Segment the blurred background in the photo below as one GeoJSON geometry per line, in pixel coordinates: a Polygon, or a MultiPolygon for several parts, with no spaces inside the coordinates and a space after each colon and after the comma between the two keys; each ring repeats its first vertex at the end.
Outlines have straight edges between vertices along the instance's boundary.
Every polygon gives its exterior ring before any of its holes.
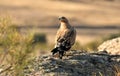
{"type": "MultiPolygon", "coordinates": [[[[58,18],[60,16],[64,16],[68,18],[70,22],[70,24],[76,28],[77,30],[77,35],[76,44],[78,49],[81,49],[81,46],[94,44],[95,46],[94,42],[99,42],[101,38],[108,37],[109,35],[116,34],[120,33],[120,0],[34,0],[36,1],[30,0],[0,0],[0,16],[1,18],[6,17],[6,16],[10,18],[12,25],[15,25],[16,27],[21,33],[26,35],[26,33],[34,33],[35,35],[35,42],[44,43],[48,45],[50,45],[50,47],[41,47],[41,50],[49,50],[49,51],[53,48],[54,44],[54,40],[56,32],[59,27],[59,23],[58,18]],[[79,47],[78,45],[79,43],[79,47]]],[[[89,49],[91,48],[87,48],[87,50],[89,49]]]]}
{"type": "Polygon", "coordinates": [[[22,30],[22,31],[26,31],[29,29],[33,31],[46,34],[48,43],[53,43],[54,41],[54,36],[59,26],[58,17],[61,16],[66,16],[70,21],[71,25],[75,26],[77,30],[77,41],[81,43],[81,44],[85,44],[91,41],[107,35],[115,33],[118,33],[120,29],[120,4],[119,6],[120,0],[34,0],[36,1],[30,0],[0,0],[0,16],[4,16],[8,15],[11,17],[12,23],[22,30]]]}
{"type": "Polygon", "coordinates": [[[15,51],[18,50],[18,46],[16,47],[17,43],[19,43],[19,55],[23,49],[23,47],[26,48],[25,46],[20,44],[28,44],[27,47],[27,52],[21,54],[22,56],[22,54],[26,56],[26,53],[30,53],[36,50],[38,55],[43,54],[50,53],[50,51],[54,46],[54,40],[56,32],[59,27],[59,23],[58,18],[60,16],[64,16],[68,18],[70,22],[70,24],[76,28],[77,32],[77,37],[76,42],[73,48],[73,49],[82,50],[97,50],[97,46],[101,44],[105,40],[120,36],[120,0],[0,0],[0,10],[1,26],[0,24],[2,32],[1,30],[0,36],[4,36],[1,40],[0,45],[5,48],[0,48],[1,51],[0,54],[4,56],[1,57],[1,61],[4,61],[4,59],[6,55],[6,48],[10,50],[7,51],[8,55],[10,51],[16,55],[15,51]],[[30,41],[31,46],[35,46],[34,50],[28,46],[30,41]],[[8,26],[10,25],[16,30],[10,29],[12,28],[8,26]],[[16,43],[12,45],[11,44],[11,43],[16,43]],[[9,36],[11,37],[5,37],[7,36],[5,35],[9,36]],[[9,31],[7,30],[11,30],[11,32],[9,31]],[[7,44],[6,40],[8,40],[7,44]]]}

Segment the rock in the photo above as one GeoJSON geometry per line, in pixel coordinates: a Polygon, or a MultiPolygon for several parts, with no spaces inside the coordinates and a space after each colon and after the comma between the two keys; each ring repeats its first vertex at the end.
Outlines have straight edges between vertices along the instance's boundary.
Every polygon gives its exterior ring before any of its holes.
{"type": "Polygon", "coordinates": [[[99,52],[100,51],[104,51],[104,50],[108,52],[109,54],[116,55],[120,55],[120,37],[110,40],[106,41],[98,47],[99,52]]]}
{"type": "Polygon", "coordinates": [[[60,59],[55,58],[50,55],[44,56],[40,56],[36,58],[35,58],[25,67],[24,72],[24,76],[113,76],[117,75],[119,72],[116,72],[116,71],[118,67],[118,69],[120,69],[120,57],[115,57],[117,56],[110,55],[106,53],[91,53],[76,51],[69,51],[71,52],[67,53],[67,56],[64,56],[62,60],[60,59]],[[117,60],[118,58],[118,62],[117,60]],[[116,69],[115,67],[117,67],[116,69]]]}

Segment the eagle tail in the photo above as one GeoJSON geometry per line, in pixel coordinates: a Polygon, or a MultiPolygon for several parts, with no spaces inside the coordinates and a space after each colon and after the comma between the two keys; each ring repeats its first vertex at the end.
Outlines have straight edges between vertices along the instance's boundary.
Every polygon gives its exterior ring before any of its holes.
{"type": "Polygon", "coordinates": [[[65,51],[61,51],[60,52],[59,47],[54,48],[51,52],[52,52],[52,56],[53,55],[58,52],[59,52],[59,58],[62,59],[64,52],[65,51]]]}
{"type": "Polygon", "coordinates": [[[50,52],[52,52],[52,56],[53,55],[59,51],[57,46],[56,48],[55,48],[50,52]]]}

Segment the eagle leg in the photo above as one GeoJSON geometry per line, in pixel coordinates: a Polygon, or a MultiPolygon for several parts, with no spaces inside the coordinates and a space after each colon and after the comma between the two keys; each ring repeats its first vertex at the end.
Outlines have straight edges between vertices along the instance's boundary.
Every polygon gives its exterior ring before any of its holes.
{"type": "Polygon", "coordinates": [[[64,51],[59,51],[59,57],[61,60],[64,54],[64,51]]]}

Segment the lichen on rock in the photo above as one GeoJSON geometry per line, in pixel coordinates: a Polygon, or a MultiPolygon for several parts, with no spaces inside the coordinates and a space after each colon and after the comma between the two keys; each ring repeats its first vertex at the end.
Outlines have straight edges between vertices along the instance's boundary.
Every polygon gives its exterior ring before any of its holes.
{"type": "Polygon", "coordinates": [[[108,52],[109,54],[116,55],[120,55],[120,37],[110,40],[108,40],[101,44],[98,48],[99,51],[104,51],[104,50],[108,52]]]}
{"type": "Polygon", "coordinates": [[[44,56],[40,56],[33,59],[30,63],[30,64],[25,67],[24,72],[25,76],[113,76],[117,75],[118,71],[116,73],[116,69],[115,67],[116,65],[119,70],[120,68],[120,58],[118,55],[117,57],[103,52],[94,53],[90,53],[77,51],[69,51],[69,52],[66,57],[65,55],[64,58],[62,60],[60,59],[55,58],[50,55],[44,56]]]}

